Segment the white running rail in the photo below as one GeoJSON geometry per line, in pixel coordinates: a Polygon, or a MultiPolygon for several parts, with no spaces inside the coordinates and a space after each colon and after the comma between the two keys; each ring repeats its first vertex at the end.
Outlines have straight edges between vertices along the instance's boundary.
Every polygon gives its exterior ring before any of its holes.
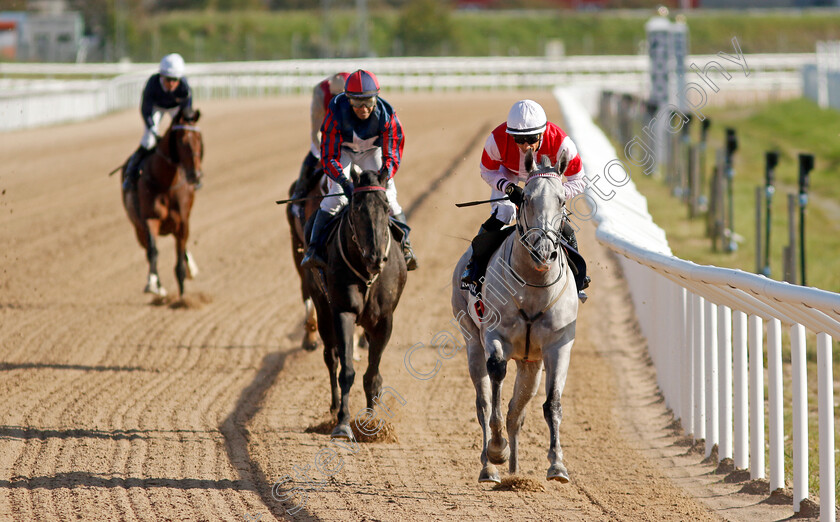
{"type": "Polygon", "coordinates": [[[801,501],[808,497],[808,452],[819,451],[820,520],[835,520],[835,461],[832,338],[840,338],[840,294],[779,282],[742,271],[695,264],[672,256],[663,231],[651,221],[644,198],[638,194],[631,179],[619,187],[609,184],[603,168],[618,158],[608,139],[593,122],[574,89],[559,88],[554,91],[563,111],[568,132],[574,136],[591,183],[586,198],[598,224],[597,239],[622,257],[621,263],[633,297],[637,316],[647,341],[665,403],[693,439],[704,439],[707,458],[717,444],[719,459],[732,458],[737,469],[750,469],[751,479],[765,478],[764,351],[764,330],[766,326],[769,421],[769,479],[771,491],[784,487],[784,437],[793,439],[793,510],[799,512],[801,501]],[[805,357],[805,328],[817,334],[819,449],[808,447],[808,402],[805,357]],[[793,426],[791,433],[783,433],[782,324],[790,328],[793,426]],[[592,189],[594,183],[604,195],[615,194],[607,201],[592,189]]]}
{"type": "MultiPolygon", "coordinates": [[[[307,92],[320,80],[337,71],[363,68],[375,71],[386,91],[550,88],[556,85],[590,85],[643,90],[648,82],[648,60],[647,56],[578,56],[555,59],[536,57],[499,58],[380,58],[188,64],[187,74],[197,100],[272,95],[307,92]]],[[[110,112],[139,106],[140,95],[147,77],[156,71],[157,64],[30,64],[0,63],[0,132],[91,118],[110,112]],[[81,81],[60,78],[88,76],[94,79],[81,81]]],[[[801,65],[815,61],[814,54],[759,54],[745,57],[750,68],[758,73],[747,82],[726,84],[728,89],[764,89],[775,92],[801,89],[801,65]]],[[[702,64],[718,58],[714,55],[694,55],[688,61],[702,64]]]]}

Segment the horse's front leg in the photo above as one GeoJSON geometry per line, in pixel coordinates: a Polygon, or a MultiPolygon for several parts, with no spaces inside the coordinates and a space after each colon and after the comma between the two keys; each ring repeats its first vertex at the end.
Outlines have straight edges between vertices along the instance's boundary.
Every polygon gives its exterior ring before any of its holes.
{"type": "Polygon", "coordinates": [[[566,381],[573,338],[560,345],[556,344],[552,347],[544,349],[544,359],[546,370],[546,400],[543,406],[544,415],[549,428],[550,436],[550,444],[548,455],[550,466],[547,473],[547,480],[557,480],[563,483],[569,482],[569,475],[563,463],[563,454],[560,443],[559,429],[562,418],[561,397],[566,381]]]}
{"type": "Polygon", "coordinates": [[[381,358],[389,340],[392,332],[393,320],[391,315],[387,315],[381,318],[374,328],[367,332],[369,340],[368,363],[368,367],[363,377],[364,388],[366,396],[367,408],[373,409],[375,405],[374,399],[379,396],[382,386],[382,378],[379,369],[381,358]]]}
{"type": "Polygon", "coordinates": [[[491,409],[490,422],[491,436],[487,448],[487,456],[492,464],[501,464],[508,460],[510,452],[508,444],[502,433],[502,412],[501,405],[502,385],[505,377],[510,350],[506,352],[503,348],[501,339],[493,332],[484,340],[488,356],[486,362],[487,371],[491,384],[491,409]]]}
{"type": "Polygon", "coordinates": [[[165,296],[166,292],[160,283],[157,267],[158,252],[156,242],[160,228],[160,220],[156,219],[146,219],[145,222],[147,260],[149,265],[149,272],[147,278],[147,284],[143,292],[154,294],[160,296],[165,296]]]}
{"type": "Polygon", "coordinates": [[[353,336],[356,318],[356,314],[349,312],[340,312],[334,316],[335,337],[339,360],[341,364],[338,378],[338,382],[341,389],[341,400],[338,415],[338,423],[330,436],[350,439],[354,438],[349,424],[351,419],[349,403],[349,394],[355,378],[355,371],[353,365],[353,336]]]}
{"type": "Polygon", "coordinates": [[[509,470],[511,474],[519,472],[518,463],[518,451],[519,433],[525,419],[526,407],[529,402],[536,394],[540,383],[542,370],[542,361],[517,361],[517,373],[513,395],[510,401],[506,422],[507,432],[510,442],[510,453],[509,470]]]}
{"type": "Polygon", "coordinates": [[[184,282],[187,276],[187,268],[186,245],[188,233],[186,229],[186,224],[184,223],[179,231],[176,235],[176,260],[175,273],[179,288],[179,295],[183,297],[184,291],[184,282]]]}
{"type": "Polygon", "coordinates": [[[491,383],[487,371],[487,366],[484,351],[478,338],[478,329],[470,328],[473,324],[469,324],[465,329],[469,329],[472,334],[471,339],[467,341],[467,351],[469,371],[476,393],[476,408],[477,418],[482,430],[482,450],[480,456],[482,467],[479,477],[479,482],[485,482],[500,483],[500,478],[496,466],[488,461],[487,452],[490,429],[489,423],[491,412],[491,383]]]}

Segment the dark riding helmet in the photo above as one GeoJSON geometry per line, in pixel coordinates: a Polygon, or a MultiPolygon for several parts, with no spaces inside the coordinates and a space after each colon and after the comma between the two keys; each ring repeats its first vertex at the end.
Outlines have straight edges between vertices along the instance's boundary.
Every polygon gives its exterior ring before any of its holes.
{"type": "Polygon", "coordinates": [[[373,73],[365,70],[357,70],[349,75],[345,84],[345,96],[352,98],[369,98],[378,95],[380,88],[378,80],[373,73]]]}

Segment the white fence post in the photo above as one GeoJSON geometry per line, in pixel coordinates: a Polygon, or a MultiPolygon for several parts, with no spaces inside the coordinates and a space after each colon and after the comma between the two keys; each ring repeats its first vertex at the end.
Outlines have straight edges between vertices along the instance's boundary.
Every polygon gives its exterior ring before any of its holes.
{"type": "Polygon", "coordinates": [[[768,368],[769,414],[769,422],[770,488],[771,492],[784,487],[784,446],[782,361],[782,353],[781,322],[774,318],[768,322],[767,329],[768,368]]]}
{"type": "Polygon", "coordinates": [[[792,396],[792,429],[793,433],[792,446],[793,474],[793,502],[794,512],[800,512],[801,501],[808,497],[809,478],[808,473],[808,411],[805,328],[798,324],[792,326],[790,332],[791,348],[792,396]]]}
{"type": "Polygon", "coordinates": [[[733,320],[734,368],[734,416],[735,442],[733,456],[736,469],[748,469],[750,465],[749,456],[749,406],[748,369],[747,316],[744,312],[736,311],[733,320]]]}
{"type": "Polygon", "coordinates": [[[719,459],[721,460],[733,457],[732,437],[733,423],[733,392],[732,377],[733,367],[731,331],[732,315],[731,310],[728,306],[718,305],[718,348],[720,357],[718,362],[720,403],[719,420],[719,459]]]}
{"type": "Polygon", "coordinates": [[[833,372],[832,363],[832,342],[831,337],[824,333],[818,333],[817,339],[818,391],[819,439],[820,467],[819,471],[820,483],[820,522],[832,521],[835,519],[835,464],[833,372]]]}
{"type": "Polygon", "coordinates": [[[764,387],[762,343],[763,343],[762,326],[763,322],[761,318],[752,314],[749,318],[749,377],[750,399],[749,403],[750,417],[750,476],[753,480],[765,477],[764,428],[764,387]]]}
{"type": "Polygon", "coordinates": [[[717,323],[717,305],[707,300],[705,304],[704,315],[704,338],[705,342],[704,353],[706,394],[705,419],[706,423],[705,446],[705,457],[710,458],[714,447],[718,442],[719,415],[718,410],[719,403],[718,382],[717,323]]]}
{"type": "Polygon", "coordinates": [[[694,338],[693,342],[694,376],[694,414],[695,440],[703,439],[707,436],[705,424],[705,379],[706,371],[704,361],[704,299],[700,296],[695,294],[693,297],[693,332],[694,338]]]}

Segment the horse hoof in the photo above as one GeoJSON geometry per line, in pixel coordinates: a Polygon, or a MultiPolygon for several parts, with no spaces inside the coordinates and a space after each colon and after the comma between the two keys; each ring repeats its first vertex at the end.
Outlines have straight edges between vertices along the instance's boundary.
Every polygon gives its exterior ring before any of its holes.
{"type": "Polygon", "coordinates": [[[497,484],[501,483],[500,477],[496,467],[492,465],[487,465],[489,466],[484,467],[480,473],[478,481],[481,483],[493,483],[497,484]]]}
{"type": "Polygon", "coordinates": [[[351,428],[348,424],[338,424],[333,430],[331,434],[331,438],[342,438],[346,439],[353,440],[354,438],[351,428]]]}
{"type": "Polygon", "coordinates": [[[317,340],[312,340],[304,339],[302,343],[302,348],[306,351],[311,352],[313,351],[317,348],[318,344],[317,340]]]}
{"type": "Polygon", "coordinates": [[[503,464],[508,460],[510,453],[510,448],[506,440],[502,437],[501,443],[497,448],[491,441],[488,445],[487,450],[487,456],[491,463],[496,464],[503,464]]]}
{"type": "Polygon", "coordinates": [[[549,468],[546,479],[549,480],[555,480],[565,484],[570,482],[570,479],[567,470],[563,464],[554,464],[549,468]]]}

